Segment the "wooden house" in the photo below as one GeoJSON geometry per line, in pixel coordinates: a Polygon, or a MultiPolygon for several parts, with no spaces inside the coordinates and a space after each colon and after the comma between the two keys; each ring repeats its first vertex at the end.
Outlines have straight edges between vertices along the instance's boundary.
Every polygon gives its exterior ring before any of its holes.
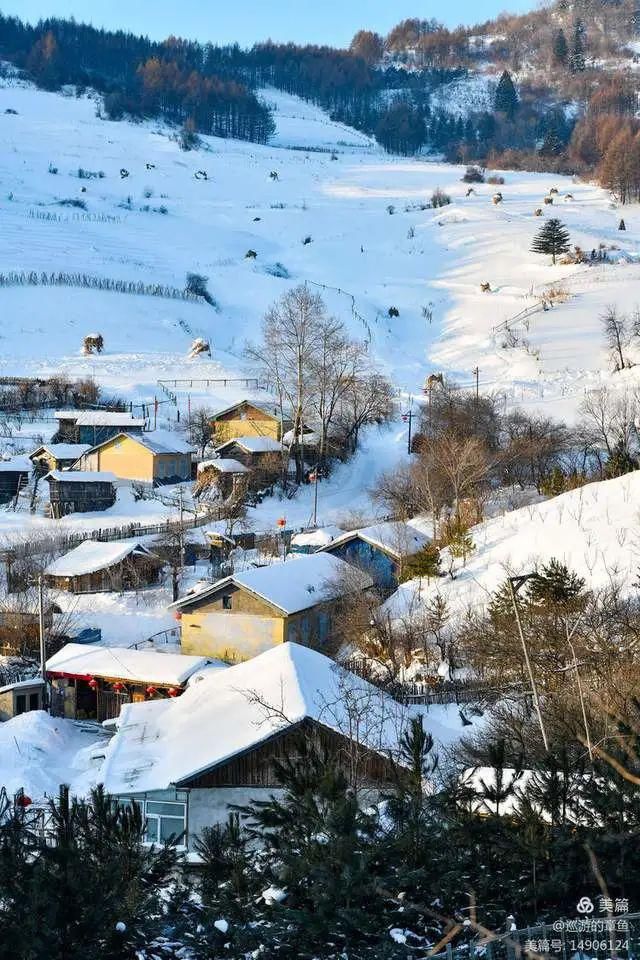
{"type": "Polygon", "coordinates": [[[52,470],[63,470],[72,468],[79,458],[90,449],[90,444],[60,443],[49,443],[39,447],[30,454],[29,458],[35,468],[39,470],[41,475],[52,470]]]}
{"type": "Polygon", "coordinates": [[[191,682],[180,699],[169,705],[163,702],[126,704],[115,723],[116,733],[108,745],[101,775],[106,791],[123,803],[139,803],[147,823],[147,840],[158,843],[173,838],[188,851],[194,850],[197,839],[204,829],[227,821],[230,805],[266,799],[278,792],[276,761],[296,760],[302,741],[311,741],[332,755],[359,792],[363,804],[375,803],[401,772],[398,744],[407,723],[407,711],[382,691],[342,669],[324,655],[290,642],[227,670],[206,672],[201,681],[191,682]],[[366,704],[368,722],[355,726],[348,703],[366,704]]]}
{"type": "Polygon", "coordinates": [[[27,712],[43,709],[45,681],[37,676],[25,680],[17,681],[0,687],[0,721],[6,721],[27,712]]]}
{"type": "Polygon", "coordinates": [[[125,430],[129,434],[141,434],[145,425],[145,420],[141,418],[136,418],[129,412],[98,410],[62,410],[54,412],[54,416],[58,421],[58,428],[53,440],[57,442],[78,443],[88,444],[94,446],[125,430]]]}
{"type": "Polygon", "coordinates": [[[257,403],[245,399],[216,413],[211,422],[214,443],[219,444],[233,438],[249,436],[262,437],[269,437],[277,441],[281,440],[284,432],[292,425],[288,419],[283,422],[278,408],[274,405],[270,406],[257,403]]]}
{"type": "Polygon", "coordinates": [[[30,460],[26,457],[16,456],[6,460],[0,460],[0,504],[10,503],[18,494],[22,488],[28,484],[29,477],[32,467],[30,460]]]}
{"type": "Polygon", "coordinates": [[[371,578],[362,573],[355,579],[344,562],[327,554],[317,553],[231,575],[175,601],[171,606],[181,623],[181,646],[185,653],[216,657],[231,662],[245,660],[286,641],[295,641],[304,645],[320,647],[327,643],[331,635],[333,614],[337,602],[353,591],[367,589],[372,585],[371,578]]]}
{"type": "Polygon", "coordinates": [[[136,540],[119,541],[106,543],[97,541],[87,540],[48,565],[44,572],[46,582],[53,588],[77,594],[134,590],[158,583],[163,564],[162,560],[136,540]]]}
{"type": "Polygon", "coordinates": [[[232,496],[240,496],[247,490],[249,470],[244,464],[237,460],[225,458],[217,458],[203,461],[197,464],[197,490],[204,490],[214,483],[223,499],[227,499],[232,496]]]}
{"type": "Polygon", "coordinates": [[[180,437],[168,431],[159,430],[136,435],[120,432],[86,451],[77,465],[81,470],[98,471],[104,470],[111,471],[116,477],[157,485],[190,481],[191,474],[192,447],[180,437]]]}
{"type": "MultiPolygon", "coordinates": [[[[282,472],[284,449],[280,442],[268,436],[246,436],[230,439],[216,448],[216,455],[222,458],[236,460],[245,466],[249,472],[248,484],[251,488],[256,489],[272,484],[282,472]]],[[[288,451],[286,455],[288,460],[288,451]]]]}
{"type": "Polygon", "coordinates": [[[55,715],[71,719],[94,719],[102,721],[117,717],[123,704],[157,700],[166,702],[182,694],[190,678],[210,667],[224,668],[222,664],[210,664],[207,658],[184,656],[180,654],[107,646],[69,643],[46,661],[46,675],[51,684],[51,711],[55,715]]]}
{"type": "Polygon", "coordinates": [[[392,589],[398,585],[398,577],[401,571],[403,561],[417,554],[430,543],[431,538],[410,522],[396,521],[388,521],[347,532],[337,537],[322,550],[351,564],[369,573],[377,585],[386,589],[392,589]]]}
{"type": "Polygon", "coordinates": [[[103,511],[113,506],[116,500],[115,474],[108,472],[66,471],[52,471],[44,478],[49,484],[51,516],[57,519],[76,512],[86,512],[103,511]]]}

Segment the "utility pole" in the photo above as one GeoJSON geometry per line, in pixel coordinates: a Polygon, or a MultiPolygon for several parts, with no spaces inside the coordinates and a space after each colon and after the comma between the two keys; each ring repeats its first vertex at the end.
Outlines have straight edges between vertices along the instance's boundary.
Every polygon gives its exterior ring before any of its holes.
{"type": "Polygon", "coordinates": [[[318,472],[319,468],[317,464],[316,467],[312,474],[311,473],[310,479],[313,479],[314,485],[314,502],[313,519],[313,523],[314,529],[317,525],[317,518],[318,496],[318,485],[319,477],[318,472]]]}
{"type": "Polygon", "coordinates": [[[180,573],[183,574],[185,563],[185,543],[183,523],[184,511],[183,506],[183,488],[181,483],[179,490],[179,539],[180,561],[180,573]]]}
{"type": "Polygon", "coordinates": [[[547,753],[549,749],[547,737],[543,721],[539,697],[524,635],[517,603],[516,598],[516,593],[527,580],[531,579],[533,574],[508,579],[509,589],[515,617],[531,687],[535,707],[545,750],[547,753]],[[517,584],[514,590],[514,580],[517,584]]]}
{"type": "Polygon", "coordinates": [[[476,405],[479,401],[479,368],[477,365],[472,371],[475,377],[475,383],[476,405]]]}
{"type": "Polygon", "coordinates": [[[409,408],[408,412],[402,415],[403,422],[408,422],[408,434],[407,451],[410,455],[412,451],[411,445],[412,435],[412,419],[413,415],[412,410],[413,397],[410,397],[410,401],[409,408]]]}
{"type": "Polygon", "coordinates": [[[48,704],[48,700],[46,682],[46,651],[43,594],[43,584],[42,575],[39,573],[37,582],[38,592],[38,607],[39,629],[40,663],[40,673],[43,681],[42,696],[42,706],[46,711],[48,704]]]}

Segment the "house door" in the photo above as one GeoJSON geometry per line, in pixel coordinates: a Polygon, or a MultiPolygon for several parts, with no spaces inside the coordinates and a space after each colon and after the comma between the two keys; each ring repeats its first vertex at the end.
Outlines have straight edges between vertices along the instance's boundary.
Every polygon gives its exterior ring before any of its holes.
{"type": "Polygon", "coordinates": [[[97,690],[97,720],[101,722],[105,720],[115,719],[119,716],[121,705],[130,702],[130,697],[128,693],[122,693],[114,691],[102,690],[97,690]]]}

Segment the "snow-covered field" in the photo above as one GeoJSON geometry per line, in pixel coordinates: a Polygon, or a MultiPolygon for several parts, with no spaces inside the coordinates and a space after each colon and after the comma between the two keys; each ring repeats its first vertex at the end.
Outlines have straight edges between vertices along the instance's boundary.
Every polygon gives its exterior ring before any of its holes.
{"type": "MultiPolygon", "coordinates": [[[[584,250],[615,242],[631,261],[639,256],[636,238],[640,221],[636,209],[624,209],[627,233],[616,230],[621,213],[601,190],[560,177],[506,172],[502,205],[490,202],[496,187],[481,184],[468,199],[459,166],[385,156],[367,137],[331,121],[318,109],[274,90],[262,94],[276,106],[277,134],[269,147],[206,138],[201,151],[182,153],[167,129],[156,124],[112,123],[96,117],[96,102],[11,85],[0,89],[1,271],[62,271],[183,288],[187,270],[206,274],[220,311],[201,303],[74,288],[0,287],[0,374],[64,371],[70,376],[94,375],[100,382],[137,400],[152,400],[161,378],[220,378],[245,375],[241,353],[246,339],[256,337],[264,310],[295,282],[314,283],[356,336],[370,337],[372,353],[404,392],[418,391],[427,373],[443,368],[464,383],[477,364],[483,385],[504,391],[509,401],[550,403],[571,416],[585,390],[609,376],[598,320],[603,304],[616,301],[630,309],[640,298],[640,265],[631,263],[594,268],[550,267],[546,258],[528,252],[532,238],[542,221],[533,214],[552,185],[561,190],[553,207],[544,209],[561,217],[584,250]],[[553,281],[568,285],[570,301],[529,319],[528,348],[503,349],[493,327],[533,303],[533,295],[553,281]],[[100,357],[80,355],[82,336],[96,329],[103,333],[107,349],[100,357]],[[206,336],[213,345],[213,359],[186,359],[193,336],[206,336]],[[420,209],[438,186],[450,194],[453,204],[440,210],[420,209]],[[78,168],[105,176],[79,180],[78,168]],[[60,204],[64,201],[84,201],[86,210],[60,204]],[[493,293],[480,293],[482,281],[490,282],[493,293]],[[400,317],[389,319],[390,306],[398,307],[400,317]],[[195,179],[199,169],[207,172],[208,180],[195,179]],[[256,260],[244,258],[248,250],[256,250],[256,260]],[[430,306],[432,321],[422,314],[430,306]]],[[[212,405],[231,402],[247,391],[238,384],[205,388],[212,405]]]]}

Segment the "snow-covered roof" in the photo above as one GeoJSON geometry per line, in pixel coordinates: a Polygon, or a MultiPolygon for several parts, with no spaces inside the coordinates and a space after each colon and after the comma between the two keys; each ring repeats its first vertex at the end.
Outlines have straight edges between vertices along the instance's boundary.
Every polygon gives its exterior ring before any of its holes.
{"type": "MultiPolygon", "coordinates": [[[[302,435],[302,444],[305,444],[314,446],[320,443],[320,435],[314,431],[306,431],[302,435]]],[[[293,429],[284,433],[282,439],[283,443],[289,445],[300,440],[300,433],[296,434],[293,429]]]]}
{"type": "Polygon", "coordinates": [[[128,412],[107,411],[99,410],[62,410],[53,412],[55,419],[72,420],[79,426],[102,426],[143,427],[145,423],[144,418],[134,418],[132,414],[128,412]]]}
{"type": "Polygon", "coordinates": [[[16,690],[37,686],[41,686],[44,684],[44,680],[40,677],[35,676],[30,678],[16,681],[0,687],[0,694],[10,692],[16,690]]]}
{"type": "Polygon", "coordinates": [[[44,479],[52,478],[57,481],[74,482],[106,482],[115,483],[117,478],[113,473],[106,471],[79,471],[63,470],[65,471],[52,470],[46,475],[44,479]]]}
{"type": "MultiPolygon", "coordinates": [[[[85,676],[111,678],[139,683],[146,682],[169,686],[184,684],[193,674],[202,669],[210,663],[207,658],[172,653],[95,645],[69,643],[47,660],[46,667],[48,673],[66,674],[85,677],[85,676]]],[[[223,670],[223,665],[218,662],[218,669],[223,670]]]]}
{"type": "Polygon", "coordinates": [[[325,552],[298,557],[294,555],[286,562],[247,570],[222,579],[204,589],[187,595],[171,604],[170,609],[184,609],[216,593],[226,584],[231,584],[248,590],[290,615],[333,599],[354,588],[354,577],[362,590],[366,589],[372,585],[371,577],[339,559],[325,552]]]}
{"type": "Polygon", "coordinates": [[[335,538],[328,548],[329,550],[358,538],[379,549],[397,558],[414,555],[428,545],[431,538],[409,522],[399,521],[388,521],[347,532],[335,538]]]}
{"type": "Polygon", "coordinates": [[[86,540],[70,551],[49,564],[43,572],[47,575],[52,576],[69,577],[87,575],[118,564],[128,556],[135,553],[153,556],[151,552],[136,540],[109,542],[86,540]]]}
{"type": "Polygon", "coordinates": [[[33,466],[28,457],[19,455],[7,460],[0,460],[0,472],[30,472],[33,466]]]}
{"type": "Polygon", "coordinates": [[[108,793],[115,794],[160,789],[183,782],[224,763],[307,718],[347,735],[349,731],[349,705],[360,704],[362,716],[366,717],[359,730],[359,739],[362,744],[385,755],[396,749],[407,710],[368,682],[340,668],[329,658],[311,649],[292,643],[284,643],[226,670],[205,673],[199,682],[192,682],[180,698],[170,701],[153,701],[123,705],[117,724],[117,733],[108,746],[101,778],[108,793]]]}
{"type": "Polygon", "coordinates": [[[320,548],[326,546],[344,533],[342,529],[334,525],[328,525],[324,527],[306,531],[296,534],[291,538],[291,546],[302,547],[307,546],[315,548],[320,548]]]}
{"type": "Polygon", "coordinates": [[[273,452],[282,453],[282,444],[278,441],[270,437],[264,436],[241,436],[243,437],[231,438],[216,448],[219,452],[233,444],[237,445],[248,453],[262,453],[273,452]]]}
{"type": "Polygon", "coordinates": [[[245,473],[249,472],[247,467],[235,459],[227,458],[217,458],[203,461],[198,464],[197,471],[199,473],[207,469],[214,469],[219,472],[224,473],[245,473]]]}
{"type": "Polygon", "coordinates": [[[124,431],[109,438],[90,448],[91,451],[100,449],[105,446],[109,445],[120,438],[126,438],[138,443],[154,453],[163,454],[190,454],[194,452],[194,448],[182,438],[173,432],[165,430],[157,430],[136,435],[131,435],[124,431]]]}
{"type": "Polygon", "coordinates": [[[31,459],[38,456],[43,451],[49,454],[57,460],[78,460],[87,450],[91,449],[91,444],[55,443],[48,443],[40,446],[29,455],[31,459]]]}

